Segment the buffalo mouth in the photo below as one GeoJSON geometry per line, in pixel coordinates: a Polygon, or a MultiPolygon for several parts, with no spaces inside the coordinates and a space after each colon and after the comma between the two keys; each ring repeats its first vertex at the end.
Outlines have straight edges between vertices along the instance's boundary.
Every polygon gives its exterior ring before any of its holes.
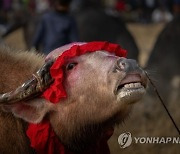
{"type": "Polygon", "coordinates": [[[144,79],[143,78],[141,74],[129,74],[125,76],[123,80],[121,80],[121,82],[117,84],[117,85],[115,89],[115,95],[117,95],[119,99],[125,98],[130,101],[136,101],[140,99],[145,92],[146,90],[146,80],[144,79]]]}

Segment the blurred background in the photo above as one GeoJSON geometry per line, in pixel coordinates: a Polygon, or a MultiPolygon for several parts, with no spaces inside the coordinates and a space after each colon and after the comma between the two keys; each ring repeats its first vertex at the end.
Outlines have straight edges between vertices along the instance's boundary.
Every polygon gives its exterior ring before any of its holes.
{"type": "MultiPolygon", "coordinates": [[[[0,0],[0,45],[10,47],[16,50],[29,50],[29,52],[35,49],[39,52],[46,54],[44,45],[46,40],[55,38],[58,33],[56,41],[58,46],[75,41],[108,41],[119,44],[124,48],[128,50],[128,58],[136,59],[143,68],[146,69],[155,84],[178,126],[180,127],[180,115],[179,111],[180,107],[180,23],[180,0],[73,0],[66,3],[62,0],[57,8],[57,0],[0,0]],[[59,30],[55,31],[56,27],[59,30]],[[58,39],[62,41],[57,42],[58,39]],[[47,37],[51,35],[53,37],[47,37]],[[55,14],[52,13],[54,10],[55,14]]],[[[179,144],[133,144],[129,147],[125,149],[121,149],[117,141],[119,135],[124,132],[131,132],[133,136],[151,136],[155,137],[168,136],[179,136],[154,92],[153,88],[149,85],[148,92],[142,101],[136,104],[129,118],[121,126],[117,127],[114,134],[109,141],[111,152],[113,154],[123,153],[124,154],[132,153],[136,154],[143,153],[151,154],[158,153],[179,154],[180,150],[179,144]]]]}

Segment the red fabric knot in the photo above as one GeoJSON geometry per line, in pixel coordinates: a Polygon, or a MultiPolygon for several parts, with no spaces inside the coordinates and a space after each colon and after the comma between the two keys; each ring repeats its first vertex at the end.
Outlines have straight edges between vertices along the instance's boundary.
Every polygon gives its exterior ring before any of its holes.
{"type": "Polygon", "coordinates": [[[63,86],[63,79],[64,81],[63,70],[62,68],[65,64],[67,59],[68,59],[85,54],[86,53],[94,52],[99,50],[103,50],[108,52],[113,53],[117,56],[122,57],[126,57],[127,55],[127,51],[123,49],[117,44],[115,44],[107,42],[91,42],[81,45],[73,45],[70,49],[63,52],[61,56],[58,57],[52,66],[50,70],[50,72],[53,79],[54,77],[54,81],[48,89],[43,93],[43,97],[53,103],[58,103],[62,98],[66,98],[67,95],[63,86]]]}
{"type": "Polygon", "coordinates": [[[39,124],[29,124],[28,131],[27,129],[26,133],[29,138],[31,142],[31,147],[35,149],[37,154],[72,154],[72,152],[71,152],[65,148],[63,144],[61,143],[56,135],[52,129],[51,125],[50,124],[47,120],[45,120],[39,124]]]}
{"type": "MultiPolygon", "coordinates": [[[[29,124],[29,126],[26,132],[26,133],[29,138],[31,143],[31,147],[34,148],[37,154],[74,154],[74,153],[66,148],[65,147],[59,140],[55,133],[54,132],[48,120],[45,120],[39,124],[29,124]]],[[[111,129],[107,130],[102,137],[96,144],[96,146],[88,150],[89,151],[85,150],[82,154],[110,154],[109,148],[107,142],[112,135],[114,131],[114,130],[112,127],[111,129]]]]}

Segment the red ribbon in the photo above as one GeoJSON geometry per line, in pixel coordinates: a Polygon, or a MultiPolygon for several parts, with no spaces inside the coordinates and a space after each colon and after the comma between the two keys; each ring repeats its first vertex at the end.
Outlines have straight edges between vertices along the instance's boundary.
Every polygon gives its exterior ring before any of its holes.
{"type": "Polygon", "coordinates": [[[113,53],[117,56],[122,57],[126,57],[127,53],[126,50],[122,49],[119,45],[111,43],[105,42],[89,42],[89,43],[81,45],[74,45],[68,50],[64,51],[62,55],[57,58],[57,59],[52,66],[50,70],[51,75],[54,80],[53,84],[43,93],[43,97],[53,103],[57,103],[59,102],[61,98],[65,98],[67,96],[63,86],[63,78],[64,80],[62,65],[63,67],[66,63],[66,60],[74,57],[82,55],[89,52],[94,52],[99,50],[103,50],[113,53]]]}
{"type": "MultiPolygon", "coordinates": [[[[54,79],[54,81],[52,85],[43,93],[43,97],[53,103],[55,103],[59,102],[61,98],[65,98],[66,97],[66,93],[63,86],[63,79],[64,79],[62,67],[66,64],[66,60],[73,57],[82,55],[89,52],[94,52],[100,50],[104,50],[113,53],[117,56],[122,57],[126,57],[127,53],[126,50],[122,49],[119,45],[106,42],[91,42],[86,44],[80,45],[73,45],[70,49],[63,52],[62,55],[57,58],[50,70],[51,75],[54,79]]],[[[70,154],[73,152],[68,151],[60,141],[54,132],[48,120],[42,120],[44,121],[39,124],[29,124],[29,126],[26,133],[29,138],[31,143],[31,147],[35,149],[38,154],[70,154]]],[[[113,129],[111,132],[105,133],[104,138],[103,138],[98,142],[96,147],[90,151],[84,153],[88,153],[105,154],[110,154],[108,146],[107,141],[113,133],[113,129]]]]}
{"type": "MultiPolygon", "coordinates": [[[[64,145],[60,142],[58,138],[52,129],[51,125],[50,124],[47,120],[45,120],[39,124],[30,124],[26,133],[29,138],[31,142],[31,147],[35,149],[37,154],[73,154],[73,152],[64,147],[64,145]]],[[[96,146],[90,149],[84,151],[82,154],[110,154],[109,148],[107,143],[108,139],[112,136],[114,129],[111,128],[111,129],[105,132],[104,135],[99,142],[96,143],[96,146]]]]}
{"type": "Polygon", "coordinates": [[[37,154],[72,154],[72,152],[71,152],[66,149],[65,149],[64,145],[60,142],[58,138],[52,129],[51,125],[50,125],[49,121],[45,120],[39,124],[29,124],[28,131],[27,129],[26,133],[29,138],[31,143],[31,147],[35,149],[37,154]]]}

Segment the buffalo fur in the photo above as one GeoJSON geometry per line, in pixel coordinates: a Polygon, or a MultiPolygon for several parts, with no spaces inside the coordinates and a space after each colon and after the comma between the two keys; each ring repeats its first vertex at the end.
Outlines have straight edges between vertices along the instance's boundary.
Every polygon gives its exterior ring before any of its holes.
{"type": "MultiPolygon", "coordinates": [[[[125,117],[129,114],[131,107],[126,100],[122,100],[117,98],[114,93],[114,90],[118,82],[125,78],[126,72],[121,71],[113,72],[118,57],[111,55],[110,57],[107,53],[99,51],[71,59],[68,63],[74,62],[78,63],[73,70],[66,70],[66,66],[64,69],[65,79],[63,83],[67,93],[67,98],[60,101],[61,103],[53,104],[41,98],[34,98],[27,103],[25,102],[20,102],[11,106],[7,105],[9,108],[8,112],[3,111],[4,107],[2,104],[2,109],[0,112],[0,153],[30,153],[34,151],[30,147],[29,141],[25,133],[28,122],[39,123],[46,116],[50,121],[52,127],[62,143],[73,151],[82,151],[85,149],[91,148],[103,135],[103,133],[110,129],[115,125],[121,123],[125,117]]],[[[0,49],[0,93],[4,93],[14,89],[19,86],[28,79],[44,64],[44,57],[34,52],[15,52],[8,49],[0,49]]]]}
{"type": "MultiPolygon", "coordinates": [[[[4,93],[13,90],[18,86],[20,85],[26,80],[31,77],[32,73],[36,72],[42,65],[44,61],[42,56],[32,52],[17,52],[7,48],[2,48],[4,49],[0,49],[0,93],[4,93]]],[[[6,154],[15,153],[13,154],[28,153],[26,154],[31,153],[32,150],[30,149],[28,140],[25,133],[26,127],[26,123],[22,120],[13,116],[12,113],[8,113],[1,110],[0,113],[0,153],[6,154]]]]}

